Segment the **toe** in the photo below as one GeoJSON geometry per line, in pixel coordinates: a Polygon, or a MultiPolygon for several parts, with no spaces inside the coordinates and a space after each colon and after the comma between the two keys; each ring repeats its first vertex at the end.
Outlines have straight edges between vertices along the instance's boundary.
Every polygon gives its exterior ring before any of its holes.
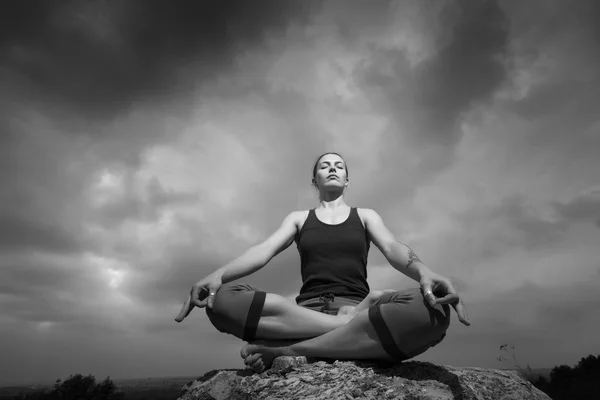
{"type": "Polygon", "coordinates": [[[261,366],[263,365],[263,361],[262,358],[258,358],[251,364],[251,368],[255,369],[256,371],[261,366]]]}
{"type": "Polygon", "coordinates": [[[263,360],[259,360],[254,366],[253,368],[255,372],[259,372],[259,373],[263,371],[264,369],[264,365],[262,361],[263,360]]]}
{"type": "Polygon", "coordinates": [[[247,359],[245,358],[247,358],[249,354],[248,346],[247,344],[241,347],[240,354],[241,358],[247,359]]]}
{"type": "Polygon", "coordinates": [[[244,361],[246,365],[250,366],[254,364],[259,360],[261,359],[261,355],[260,353],[256,353],[246,357],[245,361],[244,361]]]}

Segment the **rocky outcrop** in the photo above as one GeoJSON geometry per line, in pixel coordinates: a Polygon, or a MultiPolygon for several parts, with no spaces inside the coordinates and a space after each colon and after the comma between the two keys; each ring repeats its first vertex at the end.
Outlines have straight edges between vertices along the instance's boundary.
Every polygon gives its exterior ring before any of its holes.
{"type": "Polygon", "coordinates": [[[278,357],[270,370],[257,374],[249,370],[214,370],[183,387],[177,400],[220,400],[283,399],[287,400],[322,399],[393,399],[416,400],[434,399],[473,400],[543,400],[550,400],[548,396],[536,388],[515,371],[510,371],[475,368],[457,368],[413,361],[394,364],[388,364],[351,361],[329,363],[324,361],[308,360],[304,357],[278,357]]]}

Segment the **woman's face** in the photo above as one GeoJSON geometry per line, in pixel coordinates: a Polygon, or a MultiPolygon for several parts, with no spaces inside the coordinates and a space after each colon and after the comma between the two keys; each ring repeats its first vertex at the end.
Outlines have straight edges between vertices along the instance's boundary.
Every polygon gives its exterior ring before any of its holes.
{"type": "Polygon", "coordinates": [[[343,190],[347,184],[347,174],[345,162],[342,158],[334,154],[326,154],[318,162],[315,177],[316,184],[319,189],[329,188],[333,188],[337,187],[343,190]]]}

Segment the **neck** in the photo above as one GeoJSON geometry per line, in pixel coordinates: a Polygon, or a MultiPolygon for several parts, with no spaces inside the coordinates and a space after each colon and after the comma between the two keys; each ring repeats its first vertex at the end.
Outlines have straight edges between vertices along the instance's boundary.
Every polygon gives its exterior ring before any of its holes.
{"type": "Polygon", "coordinates": [[[319,208],[331,209],[335,209],[341,207],[348,207],[344,199],[343,192],[326,192],[320,194],[319,204],[319,208]]]}

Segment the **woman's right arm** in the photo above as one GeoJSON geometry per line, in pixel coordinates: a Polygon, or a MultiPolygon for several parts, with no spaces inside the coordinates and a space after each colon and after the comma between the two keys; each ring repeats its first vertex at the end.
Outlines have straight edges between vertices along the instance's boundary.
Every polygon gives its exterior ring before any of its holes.
{"type": "Polygon", "coordinates": [[[212,275],[220,279],[222,283],[227,283],[249,275],[261,269],[275,256],[287,248],[293,243],[297,230],[298,223],[301,212],[291,212],[284,220],[280,227],[269,237],[261,243],[251,247],[240,256],[236,258],[214,272],[212,275]]]}
{"type": "Polygon", "coordinates": [[[193,285],[191,291],[183,305],[179,314],[175,319],[178,323],[184,320],[195,307],[205,307],[212,308],[214,304],[214,295],[221,285],[251,274],[257,271],[263,267],[276,255],[290,246],[294,240],[297,230],[297,228],[302,212],[291,212],[284,220],[279,229],[263,242],[250,248],[240,256],[214,272],[205,278],[193,285]]]}

